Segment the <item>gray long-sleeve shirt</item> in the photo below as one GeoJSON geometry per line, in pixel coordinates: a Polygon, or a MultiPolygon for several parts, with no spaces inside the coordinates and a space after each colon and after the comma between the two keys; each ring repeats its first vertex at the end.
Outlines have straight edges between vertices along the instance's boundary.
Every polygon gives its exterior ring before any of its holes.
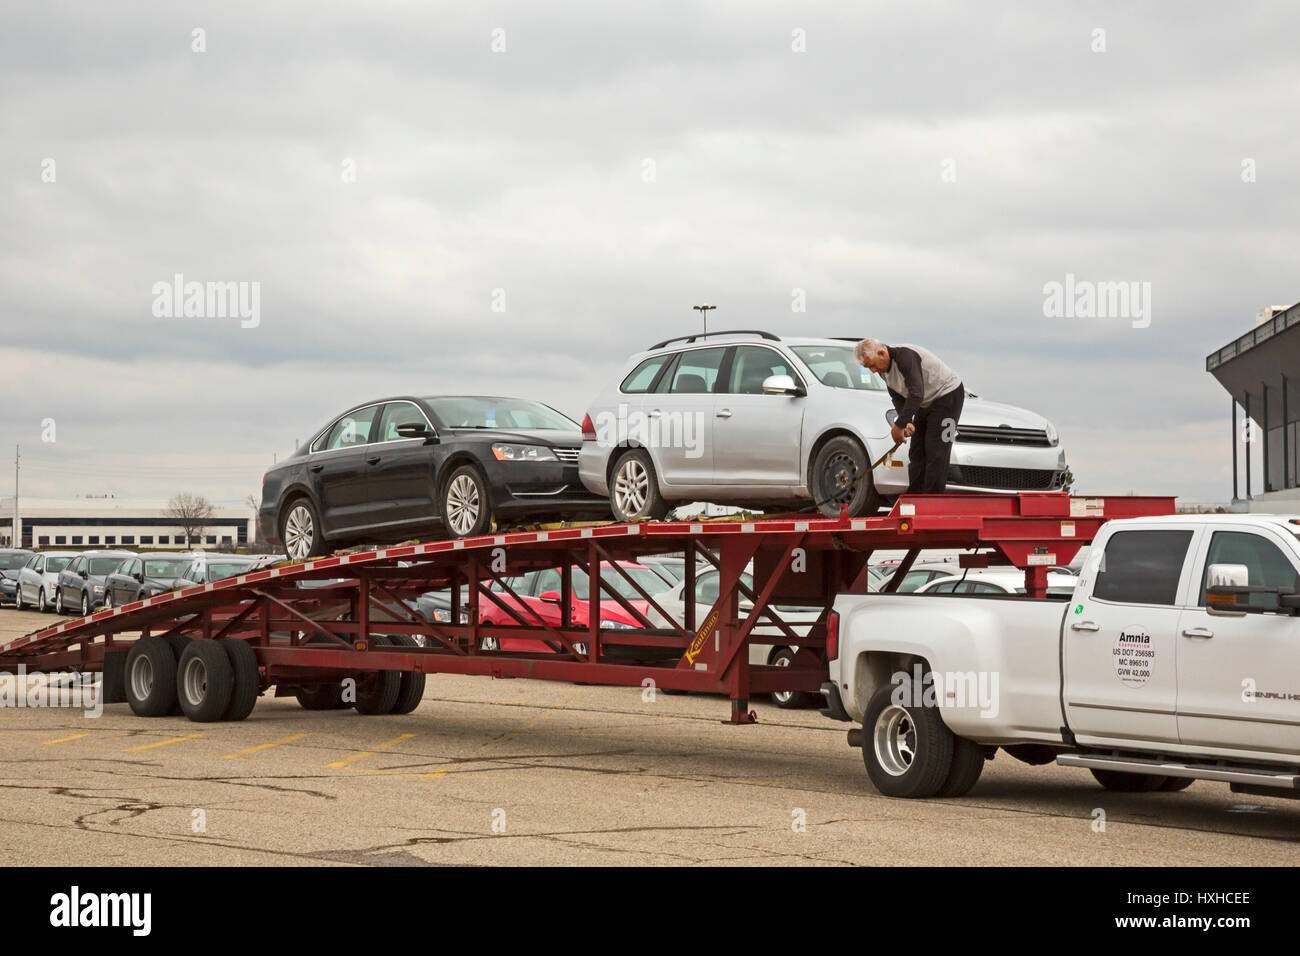
{"type": "Polygon", "coordinates": [[[891,360],[890,366],[883,376],[898,415],[895,425],[901,428],[912,422],[918,410],[927,407],[935,400],[951,392],[961,385],[961,378],[934,354],[919,346],[905,344],[897,346],[886,346],[891,360]]]}

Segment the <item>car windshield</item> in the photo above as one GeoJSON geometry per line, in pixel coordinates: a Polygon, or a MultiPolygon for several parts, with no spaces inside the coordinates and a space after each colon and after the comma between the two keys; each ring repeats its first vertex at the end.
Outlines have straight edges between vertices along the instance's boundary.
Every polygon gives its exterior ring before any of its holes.
{"type": "MultiPolygon", "coordinates": [[[[602,568],[601,580],[610,590],[602,588],[601,593],[602,600],[614,600],[608,595],[611,589],[627,600],[645,600],[632,585],[614,568],[602,568]]],[[[639,584],[646,593],[652,596],[665,590],[667,586],[663,579],[646,567],[624,567],[620,569],[639,584]]],[[[581,600],[589,600],[589,579],[586,571],[574,567],[572,574],[573,591],[576,597],[581,600]]]]}
{"type": "Polygon", "coordinates": [[[684,562],[677,563],[671,562],[655,562],[655,567],[661,570],[672,579],[674,583],[682,582],[685,577],[685,566],[684,562]]]}
{"type": "Polygon", "coordinates": [[[22,567],[30,557],[30,554],[5,554],[0,556],[0,570],[10,570],[22,567]]]}
{"type": "Polygon", "coordinates": [[[89,573],[95,575],[105,575],[110,573],[118,567],[126,559],[122,557],[102,557],[98,558],[92,558],[89,563],[89,573]]]}
{"type": "Polygon", "coordinates": [[[213,581],[233,576],[245,572],[249,567],[250,562],[237,562],[226,561],[222,562],[209,562],[206,567],[208,581],[213,581]]]}
{"type": "Polygon", "coordinates": [[[853,346],[828,345],[824,346],[792,346],[793,350],[820,382],[825,386],[848,389],[882,391],[887,387],[880,376],[860,365],[855,358],[853,346]]]}
{"type": "Polygon", "coordinates": [[[580,431],[578,424],[545,405],[531,401],[502,398],[458,397],[434,397],[425,399],[440,421],[450,428],[508,429],[580,431]]]}
{"type": "Polygon", "coordinates": [[[46,573],[57,572],[64,570],[71,561],[72,557],[55,556],[47,558],[45,569],[46,573]]]}
{"type": "Polygon", "coordinates": [[[153,578],[174,578],[180,576],[189,562],[185,559],[152,559],[143,561],[143,572],[146,577],[153,578]]]}

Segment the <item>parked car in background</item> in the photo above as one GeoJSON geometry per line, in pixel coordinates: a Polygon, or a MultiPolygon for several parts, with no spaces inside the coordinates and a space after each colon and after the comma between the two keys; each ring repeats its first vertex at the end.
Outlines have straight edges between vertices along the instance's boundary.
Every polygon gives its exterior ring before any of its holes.
{"type": "MultiPolygon", "coordinates": [[[[684,580],[686,573],[686,561],[685,556],[656,555],[639,559],[641,563],[664,576],[670,585],[674,585],[684,580]]],[[[696,566],[697,572],[712,567],[708,562],[697,561],[696,566]]]]}
{"type": "Polygon", "coordinates": [[[60,572],[55,594],[55,608],[58,613],[79,613],[83,616],[88,615],[104,602],[105,579],[127,559],[134,556],[132,552],[116,550],[92,550],[82,552],[60,572]]]}
{"type": "Polygon", "coordinates": [[[174,586],[180,589],[197,584],[208,583],[248,572],[257,569],[265,563],[268,556],[201,552],[192,556],[176,579],[174,586]]]}
{"type": "Polygon", "coordinates": [[[24,549],[0,549],[0,603],[16,600],[18,574],[21,569],[31,558],[34,552],[24,549]]]}
{"type": "MultiPolygon", "coordinates": [[[[963,573],[959,570],[947,576],[939,577],[916,589],[916,593],[935,594],[961,594],[968,595],[991,594],[1001,595],[1026,594],[1024,572],[1015,568],[970,570],[963,573]]],[[[1073,593],[1077,578],[1071,573],[1048,572],[1046,596],[1053,597],[1067,596],[1073,593]]]]}
{"type": "MultiPolygon", "coordinates": [[[[707,337],[748,335],[748,341],[710,342],[701,334],[663,341],[632,357],[621,372],[594,400],[584,421],[579,469],[582,482],[594,493],[609,496],[616,520],[631,522],[662,518],[672,503],[689,501],[785,510],[812,501],[831,517],[846,503],[851,516],[874,514],[886,500],[906,490],[908,452],[904,446],[874,472],[852,483],[893,446],[885,416],[893,406],[882,378],[856,363],[853,340],[779,337],[768,332],[716,332],[707,337]]],[[[968,392],[952,449],[947,491],[990,491],[1053,490],[1062,487],[1067,464],[1053,424],[1033,412],[980,399],[968,392]]]]}
{"type": "Polygon", "coordinates": [[[259,520],[262,535],[295,562],[327,553],[329,547],[352,542],[392,542],[437,532],[460,538],[487,532],[495,518],[498,523],[608,517],[608,501],[584,489],[576,467],[582,439],[580,425],[544,404],[523,399],[471,396],[405,396],[369,402],[349,410],[318,431],[308,442],[265,474],[259,520]]]}
{"type": "MultiPolygon", "coordinates": [[[[697,572],[695,584],[695,613],[697,627],[718,599],[720,592],[720,571],[710,568],[697,572]]],[[[751,641],[748,652],[750,665],[789,666],[798,650],[797,646],[776,646],[751,641]]],[[[806,636],[820,615],[821,610],[803,606],[775,606],[771,608],[798,636],[806,636]]],[[[664,594],[656,596],[656,601],[678,626],[685,626],[685,594],[686,582],[682,581],[664,594]]],[[[800,691],[778,691],[771,694],[773,702],[784,708],[794,709],[805,707],[815,695],[800,691]]],[[[751,632],[754,638],[784,636],[783,630],[765,615],[756,622],[751,632]]],[[[652,608],[646,616],[658,627],[670,627],[668,621],[652,608]]],[[[741,582],[753,592],[755,588],[751,568],[741,575],[741,582]]],[[[747,615],[754,605],[742,596],[738,603],[741,616],[747,615]]]]}
{"type": "Polygon", "coordinates": [[[43,613],[54,609],[54,597],[58,584],[60,574],[69,563],[78,556],[78,552],[64,551],[48,551],[34,554],[19,571],[16,605],[20,609],[35,608],[43,613]]]}
{"type": "Polygon", "coordinates": [[[192,555],[188,553],[166,552],[138,554],[126,560],[105,578],[103,603],[105,607],[125,604],[171,590],[175,587],[175,582],[192,560],[192,555]]]}
{"type": "MultiPolygon", "coordinates": [[[[452,623],[452,602],[450,589],[439,589],[425,592],[413,601],[409,600],[405,602],[413,610],[430,623],[452,623]]],[[[454,623],[468,623],[468,586],[461,587],[459,620],[454,623]]]]}
{"type": "MultiPolygon", "coordinates": [[[[525,621],[534,622],[539,618],[547,624],[558,625],[561,621],[561,571],[558,567],[529,572],[504,579],[519,600],[511,597],[494,581],[489,589],[525,621]]],[[[588,627],[593,601],[589,576],[584,568],[574,567],[571,572],[572,598],[572,624],[577,627],[588,627]]],[[[643,624],[599,585],[599,627],[606,630],[640,628],[643,624]]],[[[601,581],[643,614],[648,610],[647,603],[632,585],[609,563],[601,563],[601,581]]],[[[651,597],[664,593],[667,585],[659,575],[643,565],[621,560],[618,564],[651,597]]],[[[485,650],[548,651],[548,646],[536,639],[483,637],[480,646],[485,650]]],[[[479,621],[486,624],[517,625],[518,621],[497,603],[486,597],[479,597],[479,621]]],[[[581,652],[586,644],[578,644],[581,652]]]]}
{"type": "MultiPolygon", "coordinates": [[[[897,589],[897,593],[909,593],[915,591],[936,578],[945,577],[961,573],[962,569],[954,562],[916,562],[903,577],[897,589]]],[[[875,590],[883,590],[893,578],[897,569],[896,564],[879,580],[875,590]]]]}

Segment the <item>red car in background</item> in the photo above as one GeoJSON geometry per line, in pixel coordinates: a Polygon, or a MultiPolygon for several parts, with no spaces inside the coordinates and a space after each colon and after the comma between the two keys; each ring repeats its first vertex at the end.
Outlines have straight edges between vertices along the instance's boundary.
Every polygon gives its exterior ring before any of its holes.
{"type": "MultiPolygon", "coordinates": [[[[495,581],[489,588],[502,602],[516,611],[523,620],[534,623],[538,617],[547,624],[558,626],[561,620],[561,572],[559,567],[533,571],[504,579],[519,599],[512,598],[495,581]]],[[[573,567],[571,578],[573,590],[572,626],[588,627],[591,603],[589,576],[584,568],[573,567]]],[[[639,628],[644,626],[620,604],[602,590],[599,612],[601,629],[620,629],[639,628]]],[[[601,564],[601,580],[644,615],[648,607],[647,602],[610,562],[601,564]]],[[[616,564],[650,596],[667,591],[670,586],[652,569],[638,563],[621,561],[616,564]]],[[[479,645],[483,650],[550,651],[547,644],[535,638],[482,637],[479,645]]],[[[479,603],[479,623],[511,626],[520,623],[494,601],[482,596],[479,603]]],[[[574,643],[580,652],[586,652],[585,644],[574,643]]]]}

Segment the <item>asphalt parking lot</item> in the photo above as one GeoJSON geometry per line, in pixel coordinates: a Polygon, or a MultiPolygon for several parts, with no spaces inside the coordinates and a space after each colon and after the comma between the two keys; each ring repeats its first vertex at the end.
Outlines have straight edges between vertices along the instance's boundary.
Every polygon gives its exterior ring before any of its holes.
{"type": "MultiPolygon", "coordinates": [[[[534,681],[430,675],[423,704],[408,716],[362,717],[351,711],[306,712],[290,699],[263,698],[248,721],[198,725],[180,717],[142,720],[117,703],[95,719],[69,709],[1,709],[0,838],[10,865],[304,864],[914,864],[1293,865],[1300,860],[1300,802],[1232,795],[1225,786],[1200,781],[1181,793],[1107,794],[1084,771],[1022,765],[999,753],[971,794],[957,801],[897,801],[874,794],[857,751],[845,745],[844,727],[810,711],[787,712],[757,700],[758,725],[725,726],[726,700],[699,696],[643,696],[641,690],[534,681]]],[[[45,625],[55,618],[0,609],[0,641],[45,625]]]]}

